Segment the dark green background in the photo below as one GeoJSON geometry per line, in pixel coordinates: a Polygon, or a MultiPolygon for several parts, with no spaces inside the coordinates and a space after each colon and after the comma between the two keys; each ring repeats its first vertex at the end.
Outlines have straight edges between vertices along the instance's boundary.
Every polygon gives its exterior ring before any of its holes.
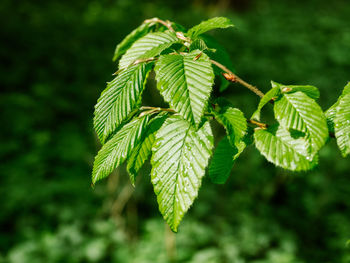
{"type": "MultiPolygon", "coordinates": [[[[229,17],[237,27],[211,33],[228,49],[237,72],[240,76],[267,92],[270,79],[287,84],[309,84],[317,86],[321,91],[320,103],[325,110],[334,102],[350,77],[350,4],[348,0],[328,1],[224,1],[159,1],[126,0],[116,1],[84,1],[80,0],[34,1],[2,0],[0,7],[0,85],[1,89],[0,102],[0,159],[0,262],[18,263],[93,262],[120,262],[125,263],[168,262],[170,258],[177,262],[215,263],[228,262],[240,263],[350,262],[350,248],[345,245],[350,238],[350,158],[342,159],[333,139],[320,153],[320,166],[310,173],[291,173],[276,168],[264,160],[254,147],[249,147],[236,163],[231,176],[225,185],[214,185],[205,177],[197,200],[184,219],[176,236],[176,249],[169,247],[174,236],[168,232],[157,209],[156,200],[150,184],[148,165],[144,170],[134,190],[132,190],[124,167],[92,189],[89,185],[93,159],[99,147],[92,125],[94,105],[99,95],[118,67],[111,60],[115,46],[125,35],[147,18],[158,17],[175,21],[189,27],[211,17],[220,15],[229,17]]],[[[232,85],[224,94],[249,117],[258,103],[258,98],[243,87],[232,85]]],[[[159,97],[153,89],[153,97],[144,98],[149,104],[159,105],[159,97]]]]}

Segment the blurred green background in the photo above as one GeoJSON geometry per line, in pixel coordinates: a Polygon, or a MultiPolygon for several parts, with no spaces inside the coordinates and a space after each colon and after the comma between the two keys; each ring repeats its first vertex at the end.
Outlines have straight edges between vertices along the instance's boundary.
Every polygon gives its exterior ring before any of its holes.
{"type": "MultiPolygon", "coordinates": [[[[254,147],[249,147],[238,160],[227,183],[223,185],[215,185],[205,178],[197,200],[184,219],[176,236],[168,231],[158,211],[155,197],[150,182],[148,164],[143,170],[135,189],[131,188],[124,166],[93,189],[89,185],[93,159],[99,147],[92,125],[93,109],[99,95],[116,70],[116,64],[111,61],[115,46],[125,35],[147,18],[158,17],[175,21],[189,27],[213,16],[228,16],[237,27],[232,30],[219,30],[212,33],[229,51],[238,75],[267,92],[270,79],[287,84],[309,84],[317,86],[321,91],[320,103],[325,110],[334,102],[350,77],[350,4],[348,0],[325,1],[205,0],[188,1],[104,0],[62,0],[34,1],[2,0],[0,7],[0,106],[0,142],[0,262],[19,263],[93,262],[144,263],[148,262],[237,263],[291,263],[350,262],[350,247],[346,245],[350,237],[350,158],[342,159],[333,139],[320,153],[320,166],[310,173],[289,173],[266,162],[254,147]]],[[[232,85],[224,94],[249,117],[258,103],[258,98],[243,87],[232,85]]],[[[159,98],[150,81],[150,95],[144,99],[149,104],[157,105],[159,98]]]]}

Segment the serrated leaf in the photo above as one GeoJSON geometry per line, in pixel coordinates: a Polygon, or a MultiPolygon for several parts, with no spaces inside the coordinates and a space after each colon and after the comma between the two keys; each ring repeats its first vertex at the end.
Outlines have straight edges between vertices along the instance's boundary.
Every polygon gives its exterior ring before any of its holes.
{"type": "Polygon", "coordinates": [[[254,120],[260,121],[261,117],[261,111],[263,107],[273,99],[278,97],[280,93],[280,91],[279,87],[273,86],[273,88],[268,91],[261,99],[260,101],[257,109],[253,114],[251,118],[252,119],[256,119],[254,120]]]}
{"type": "Polygon", "coordinates": [[[330,132],[334,132],[334,121],[339,103],[339,102],[345,95],[350,94],[350,81],[345,87],[341,95],[338,99],[336,103],[331,106],[325,113],[327,120],[328,127],[330,132]]]}
{"type": "Polygon", "coordinates": [[[213,137],[209,122],[205,122],[201,128],[197,131],[190,125],[190,123],[175,115],[167,119],[156,135],[156,140],[152,152],[153,152],[151,162],[152,166],[151,179],[157,199],[160,211],[171,229],[176,232],[179,224],[185,214],[192,204],[198,193],[201,183],[202,178],[205,174],[205,170],[213,147],[213,137]]]}
{"type": "Polygon", "coordinates": [[[176,36],[174,32],[168,31],[164,31],[166,32],[161,32],[149,33],[136,41],[127,51],[122,57],[119,62],[119,69],[126,68],[138,59],[147,58],[153,57],[159,55],[163,51],[168,48],[175,43],[179,42],[179,40],[176,36]]]}
{"type": "Polygon", "coordinates": [[[284,127],[280,126],[277,128],[276,126],[272,126],[265,130],[263,129],[256,129],[254,133],[254,139],[256,147],[265,158],[277,166],[290,170],[295,171],[304,171],[312,169],[316,165],[317,161],[316,155],[312,161],[311,157],[306,157],[300,153],[301,149],[304,149],[304,144],[297,140],[293,139],[288,131],[284,127]]]}
{"type": "Polygon", "coordinates": [[[92,178],[92,183],[94,184],[98,181],[108,176],[112,171],[126,160],[130,155],[132,150],[139,142],[142,137],[143,132],[145,131],[145,127],[149,119],[148,115],[142,117],[133,119],[133,120],[124,126],[105,144],[102,147],[95,158],[93,169],[92,178]]]}
{"type": "Polygon", "coordinates": [[[107,88],[102,93],[95,107],[94,120],[94,124],[95,130],[101,142],[104,143],[109,136],[116,130],[137,106],[140,102],[142,93],[146,83],[147,75],[152,67],[152,63],[141,64],[130,67],[120,72],[114,80],[108,83],[107,88]]]}
{"type": "Polygon", "coordinates": [[[231,21],[231,20],[225,17],[216,17],[208,20],[204,21],[188,30],[187,34],[188,36],[189,37],[194,39],[200,35],[204,33],[213,29],[220,28],[225,28],[232,27],[234,26],[231,21]]]}
{"type": "Polygon", "coordinates": [[[219,112],[213,111],[216,120],[223,125],[225,129],[230,142],[233,146],[237,144],[245,136],[247,129],[247,121],[243,114],[239,109],[228,106],[223,105],[222,102],[220,105],[220,100],[217,100],[219,104],[220,109],[219,112]]]}
{"type": "Polygon", "coordinates": [[[120,56],[124,54],[132,45],[135,41],[139,39],[149,33],[156,23],[152,22],[147,22],[149,23],[144,23],[135,29],[124,38],[116,47],[113,59],[113,61],[117,60],[120,56]]]}
{"type": "Polygon", "coordinates": [[[214,76],[210,61],[206,54],[202,53],[198,50],[192,52],[180,55],[162,55],[157,62],[155,67],[157,86],[165,100],[170,104],[170,106],[183,116],[183,118],[194,124],[199,124],[206,108],[211,91],[214,79],[214,76]]]}
{"type": "Polygon", "coordinates": [[[343,156],[346,157],[349,153],[350,155],[350,93],[345,95],[341,98],[337,107],[337,110],[336,115],[334,121],[335,126],[334,127],[336,140],[339,147],[341,151],[343,156]]]}
{"type": "Polygon", "coordinates": [[[311,98],[317,100],[320,96],[319,90],[316,87],[308,85],[286,85],[271,81],[272,86],[274,87],[278,87],[282,93],[291,93],[298,92],[298,91],[302,92],[311,98]]]}
{"type": "Polygon", "coordinates": [[[167,117],[167,114],[160,114],[150,120],[146,128],[146,131],[142,137],[139,144],[133,149],[131,154],[128,160],[127,169],[132,184],[135,185],[135,180],[138,172],[141,168],[150,155],[152,150],[153,144],[155,140],[155,135],[162,125],[167,117]]]}
{"type": "Polygon", "coordinates": [[[216,184],[224,184],[227,180],[230,174],[235,161],[243,151],[246,145],[243,141],[238,142],[238,147],[232,146],[227,136],[225,136],[218,144],[216,148],[212,159],[209,168],[209,176],[212,182],[216,184]]]}
{"type": "Polygon", "coordinates": [[[309,143],[309,148],[308,155],[312,158],[325,143],[328,137],[328,129],[326,119],[322,110],[316,102],[304,93],[299,91],[292,93],[284,93],[274,104],[274,108],[275,116],[279,123],[287,129],[291,130],[291,129],[305,133],[305,137],[309,143]]]}

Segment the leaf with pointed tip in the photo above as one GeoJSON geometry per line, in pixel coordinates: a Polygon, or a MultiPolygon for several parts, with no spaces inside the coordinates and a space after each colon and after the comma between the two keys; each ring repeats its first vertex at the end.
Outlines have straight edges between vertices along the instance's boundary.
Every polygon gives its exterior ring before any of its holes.
{"type": "Polygon", "coordinates": [[[129,49],[135,41],[148,34],[153,28],[155,24],[155,23],[150,20],[149,21],[151,22],[144,23],[135,29],[124,38],[117,46],[114,54],[113,61],[115,61],[129,49]]]}
{"type": "Polygon", "coordinates": [[[217,17],[204,21],[188,30],[187,35],[189,37],[193,39],[194,39],[200,35],[208,31],[219,28],[225,28],[232,27],[234,26],[231,21],[231,20],[225,17],[217,17]]]}
{"type": "Polygon", "coordinates": [[[284,93],[274,104],[274,110],[275,116],[279,123],[287,129],[290,130],[295,130],[304,133],[306,138],[309,143],[309,148],[308,155],[312,158],[325,143],[328,137],[328,129],[326,119],[322,110],[317,103],[303,92],[298,91],[293,93],[284,93]]]}
{"type": "Polygon", "coordinates": [[[272,86],[274,87],[278,87],[281,91],[283,93],[291,93],[298,92],[298,91],[302,92],[311,98],[317,100],[320,96],[319,90],[316,87],[308,85],[286,85],[271,81],[272,86]]]}
{"type": "Polygon", "coordinates": [[[208,100],[211,92],[214,79],[213,71],[208,56],[198,50],[189,53],[176,55],[162,55],[157,62],[155,67],[157,86],[161,94],[170,105],[174,109],[192,124],[199,124],[204,113],[204,110],[207,106],[208,100]]]}
{"type": "Polygon", "coordinates": [[[299,139],[296,140],[292,138],[290,134],[284,127],[280,126],[272,126],[267,129],[255,129],[254,136],[255,145],[262,155],[270,162],[282,168],[294,171],[304,171],[312,169],[317,163],[317,157],[315,156],[313,160],[309,157],[305,157],[303,154],[299,153],[305,150],[305,143],[299,139]]]}
{"type": "Polygon", "coordinates": [[[349,153],[350,155],[350,93],[343,96],[338,103],[336,115],[334,121],[335,126],[334,124],[335,135],[337,142],[338,145],[341,151],[343,156],[346,157],[349,153]]]}
{"type": "Polygon", "coordinates": [[[212,182],[216,184],[225,184],[230,174],[235,161],[243,151],[246,145],[243,141],[238,142],[238,147],[232,146],[227,136],[225,136],[218,144],[216,148],[212,159],[209,168],[209,176],[212,182]]]}
{"type": "Polygon", "coordinates": [[[119,62],[119,69],[125,68],[129,66],[138,59],[149,58],[154,57],[158,55],[163,51],[168,48],[175,43],[179,42],[179,40],[174,32],[168,31],[163,32],[159,32],[149,33],[136,41],[132,45],[122,57],[119,62]]]}
{"type": "Polygon", "coordinates": [[[175,115],[168,118],[156,135],[151,162],[152,166],[151,179],[157,199],[160,211],[168,224],[173,231],[177,232],[178,225],[198,194],[202,178],[205,174],[205,170],[212,152],[213,144],[213,137],[209,122],[205,122],[201,128],[197,131],[185,120],[175,115]]]}
{"type": "Polygon", "coordinates": [[[339,102],[345,95],[350,94],[350,81],[345,87],[341,95],[338,99],[336,103],[331,106],[325,113],[327,120],[328,127],[330,132],[334,132],[334,121],[339,103],[339,102]]]}
{"type": "Polygon", "coordinates": [[[118,128],[129,116],[139,104],[141,100],[141,96],[146,82],[147,76],[152,67],[152,63],[142,64],[132,66],[120,72],[114,80],[108,83],[107,88],[102,93],[95,107],[94,120],[94,126],[101,143],[105,143],[109,136],[113,134],[118,128]]]}
{"type": "Polygon", "coordinates": [[[146,131],[140,142],[132,151],[130,158],[128,158],[127,170],[132,184],[135,185],[135,180],[138,172],[148,158],[151,153],[153,144],[155,140],[155,135],[162,125],[167,117],[167,114],[158,114],[157,116],[150,120],[146,128],[146,131]]]}
{"type": "Polygon", "coordinates": [[[252,119],[256,119],[254,120],[260,121],[261,117],[260,118],[262,108],[268,103],[279,96],[280,92],[280,91],[279,87],[273,86],[273,88],[268,91],[261,99],[258,106],[257,110],[254,112],[251,118],[252,119]]]}
{"type": "Polygon", "coordinates": [[[218,99],[217,101],[219,104],[220,109],[219,112],[213,111],[215,118],[219,123],[223,125],[225,129],[230,142],[232,146],[234,146],[245,136],[247,129],[247,121],[243,114],[239,109],[231,107],[232,106],[225,106],[221,103],[220,105],[220,100],[218,99]]]}
{"type": "Polygon", "coordinates": [[[149,119],[148,115],[142,117],[133,119],[133,120],[124,126],[105,144],[102,147],[95,158],[93,169],[92,178],[92,183],[94,184],[98,181],[108,176],[112,171],[126,160],[130,155],[133,149],[139,142],[145,130],[145,126],[146,126],[149,119]]]}

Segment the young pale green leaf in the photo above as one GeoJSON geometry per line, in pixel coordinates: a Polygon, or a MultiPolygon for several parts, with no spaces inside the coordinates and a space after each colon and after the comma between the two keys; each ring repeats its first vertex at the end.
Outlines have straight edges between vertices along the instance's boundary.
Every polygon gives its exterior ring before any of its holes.
{"type": "Polygon", "coordinates": [[[171,229],[176,232],[179,224],[185,214],[192,204],[198,193],[201,183],[202,178],[205,174],[205,170],[212,152],[213,144],[213,137],[209,122],[205,122],[201,128],[197,131],[185,120],[180,117],[175,115],[167,119],[156,135],[156,140],[152,152],[153,152],[151,160],[152,167],[151,178],[157,198],[159,209],[171,229]]]}
{"type": "Polygon", "coordinates": [[[262,97],[260,101],[257,109],[253,114],[251,118],[252,119],[256,119],[254,120],[260,121],[261,117],[260,118],[262,108],[268,103],[272,100],[278,98],[278,97],[281,92],[279,87],[272,85],[272,89],[271,89],[262,97]]]}
{"type": "Polygon", "coordinates": [[[326,119],[327,117],[327,122],[329,129],[330,132],[334,132],[334,120],[336,115],[337,109],[338,106],[340,101],[345,95],[350,94],[350,81],[345,87],[341,95],[338,99],[336,103],[331,106],[325,113],[326,119]]]}
{"type": "Polygon", "coordinates": [[[246,145],[243,141],[238,142],[238,147],[232,146],[227,136],[225,136],[218,144],[216,148],[212,159],[209,168],[209,176],[212,182],[218,184],[224,184],[227,180],[231,172],[232,167],[235,161],[243,151],[246,145]]]}
{"type": "Polygon", "coordinates": [[[318,99],[320,95],[319,91],[316,87],[308,85],[286,85],[271,81],[272,87],[278,87],[281,91],[283,93],[291,93],[298,92],[298,91],[302,92],[311,98],[316,100],[317,99],[318,99]]]}
{"type": "Polygon", "coordinates": [[[234,26],[231,21],[230,19],[223,17],[217,17],[204,21],[188,30],[187,35],[189,37],[193,39],[206,32],[217,28],[225,28],[232,27],[234,26]]]}
{"type": "Polygon", "coordinates": [[[131,47],[134,42],[147,34],[151,31],[155,24],[152,20],[148,20],[151,22],[144,23],[135,29],[122,40],[117,46],[114,54],[113,61],[117,60],[121,55],[122,55],[131,47]]]}
{"type": "Polygon", "coordinates": [[[228,106],[220,105],[220,100],[217,100],[219,104],[220,109],[219,112],[213,111],[215,118],[219,123],[223,125],[225,129],[230,142],[233,146],[240,142],[245,135],[247,130],[247,121],[243,114],[239,109],[228,106]]]}
{"type": "Polygon", "coordinates": [[[152,147],[155,140],[155,135],[162,125],[167,117],[167,114],[160,114],[155,117],[151,119],[146,128],[147,130],[137,146],[133,149],[131,153],[130,158],[128,158],[127,170],[132,184],[135,185],[135,180],[138,172],[148,158],[151,153],[152,147]]]}
{"type": "Polygon", "coordinates": [[[200,122],[207,104],[211,92],[214,79],[213,71],[208,56],[196,49],[195,51],[181,55],[162,55],[157,62],[155,67],[157,86],[165,100],[170,104],[170,106],[182,115],[184,119],[188,120],[190,123],[198,125],[200,122]]]}
{"type": "Polygon", "coordinates": [[[317,103],[303,92],[298,91],[293,93],[284,93],[274,104],[274,110],[275,116],[279,123],[287,129],[298,131],[304,133],[309,143],[309,156],[312,158],[325,143],[328,137],[328,129],[326,119],[322,110],[317,103]]]}
{"type": "Polygon", "coordinates": [[[338,103],[336,115],[334,121],[335,126],[334,127],[337,143],[341,151],[343,156],[346,157],[349,153],[350,155],[350,93],[343,96],[342,97],[338,103]]]}
{"type": "Polygon", "coordinates": [[[254,133],[254,139],[256,147],[265,158],[277,166],[290,170],[295,171],[303,171],[312,169],[317,163],[317,157],[315,156],[312,161],[312,157],[307,157],[299,152],[305,151],[305,143],[300,141],[300,139],[294,139],[290,134],[284,127],[280,126],[277,128],[276,126],[272,126],[267,129],[256,129],[254,133]]]}
{"type": "Polygon", "coordinates": [[[93,169],[92,178],[92,183],[94,184],[98,181],[108,176],[114,169],[125,161],[130,155],[133,149],[139,142],[144,132],[149,119],[148,115],[142,117],[133,119],[133,120],[124,126],[105,144],[103,146],[95,158],[93,169]]]}
{"type": "Polygon", "coordinates": [[[205,41],[199,38],[195,40],[190,44],[189,50],[192,51],[197,50],[197,49],[201,51],[204,51],[208,49],[208,47],[205,42],[205,41]]]}
{"type": "Polygon", "coordinates": [[[119,69],[122,69],[128,67],[138,59],[149,58],[159,55],[163,51],[168,48],[175,43],[179,42],[179,40],[174,32],[168,31],[164,31],[166,32],[161,32],[149,33],[136,41],[132,45],[122,57],[119,62],[119,69]]]}
{"type": "Polygon", "coordinates": [[[109,82],[106,89],[102,93],[95,107],[94,120],[94,126],[97,134],[101,142],[104,143],[108,138],[128,117],[141,101],[141,96],[146,83],[147,75],[152,67],[152,63],[144,64],[132,66],[120,72],[118,76],[113,81],[109,82]]]}

